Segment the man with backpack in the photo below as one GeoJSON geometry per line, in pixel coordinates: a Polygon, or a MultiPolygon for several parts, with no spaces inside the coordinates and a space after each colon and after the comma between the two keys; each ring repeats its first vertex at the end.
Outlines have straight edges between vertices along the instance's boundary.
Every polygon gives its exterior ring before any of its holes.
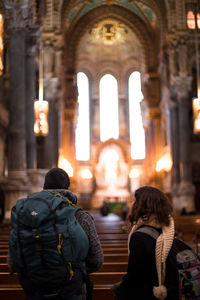
{"type": "Polygon", "coordinates": [[[79,300],[86,299],[86,285],[89,281],[89,274],[98,270],[103,265],[103,254],[101,246],[92,217],[86,212],[80,209],[77,205],[77,199],[75,195],[68,190],[70,183],[68,174],[63,170],[59,168],[53,168],[45,175],[44,189],[40,192],[28,196],[27,198],[19,199],[12,210],[11,217],[12,230],[9,239],[9,252],[8,263],[12,273],[18,272],[19,280],[29,300],[52,299],[79,300]]]}

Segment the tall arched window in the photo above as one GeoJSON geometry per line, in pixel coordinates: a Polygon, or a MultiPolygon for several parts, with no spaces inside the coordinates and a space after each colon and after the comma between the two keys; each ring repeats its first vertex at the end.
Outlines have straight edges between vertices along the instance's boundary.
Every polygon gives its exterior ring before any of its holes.
{"type": "Polygon", "coordinates": [[[118,86],[117,81],[114,76],[110,75],[111,74],[106,74],[101,78],[100,83],[100,137],[101,141],[105,141],[111,138],[117,139],[119,136],[119,126],[118,105],[118,86]]]}
{"type": "Polygon", "coordinates": [[[3,71],[3,16],[4,15],[0,14],[0,76],[2,75],[3,71]]]}
{"type": "Polygon", "coordinates": [[[143,96],[141,90],[141,82],[140,73],[138,72],[134,72],[130,75],[129,80],[129,115],[130,133],[131,151],[131,155],[132,159],[141,159],[145,158],[145,137],[141,113],[140,103],[143,98],[143,96]]]}
{"type": "Polygon", "coordinates": [[[77,78],[78,92],[79,93],[78,100],[79,107],[78,116],[78,120],[76,132],[76,156],[77,160],[86,161],[90,160],[90,128],[89,121],[90,123],[89,112],[89,83],[88,78],[84,73],[80,72],[77,74],[77,78]]]}

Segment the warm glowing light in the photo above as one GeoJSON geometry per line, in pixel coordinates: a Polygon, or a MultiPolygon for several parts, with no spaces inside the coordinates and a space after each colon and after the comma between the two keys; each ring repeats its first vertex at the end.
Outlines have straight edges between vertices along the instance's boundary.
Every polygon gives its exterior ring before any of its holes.
{"type": "Polygon", "coordinates": [[[135,168],[131,169],[131,170],[129,174],[129,178],[138,178],[140,175],[140,173],[138,169],[135,168]]]}
{"type": "Polygon", "coordinates": [[[3,47],[4,49],[3,40],[3,17],[1,13],[0,16],[0,76],[2,75],[3,71],[3,47]]]}
{"type": "Polygon", "coordinates": [[[101,141],[105,141],[111,138],[118,139],[119,135],[119,131],[118,104],[118,85],[117,81],[114,76],[110,75],[111,74],[106,74],[101,78],[100,83],[100,137],[101,141]]]}
{"type": "Polygon", "coordinates": [[[132,168],[129,174],[129,178],[133,178],[134,179],[138,178],[140,175],[140,173],[138,169],[136,168],[132,168]]]}
{"type": "Polygon", "coordinates": [[[144,159],[145,157],[145,136],[144,129],[142,121],[141,109],[140,104],[143,98],[143,95],[141,89],[141,78],[140,73],[136,71],[131,74],[129,78],[129,125],[130,131],[131,153],[131,158],[134,159],[144,159]]]}
{"type": "Polygon", "coordinates": [[[117,175],[117,171],[119,159],[119,155],[115,150],[111,149],[109,149],[104,153],[105,165],[105,178],[109,180],[112,179],[116,179],[117,175]]]}
{"type": "Polygon", "coordinates": [[[91,171],[88,169],[85,169],[81,170],[81,177],[84,179],[91,179],[93,177],[91,171]]]}
{"type": "Polygon", "coordinates": [[[73,169],[69,161],[62,155],[60,155],[59,158],[58,163],[58,167],[61,168],[66,171],[70,178],[71,177],[73,176],[73,169]]]}
{"type": "Polygon", "coordinates": [[[49,105],[47,101],[43,100],[43,58],[42,45],[40,51],[39,71],[39,100],[36,100],[34,103],[35,120],[34,127],[34,132],[36,136],[45,136],[47,135],[49,130],[48,123],[48,117],[49,105]]]}
{"type": "Polygon", "coordinates": [[[194,123],[195,131],[200,132],[200,113],[197,120],[196,119],[194,123]]]}
{"type": "Polygon", "coordinates": [[[164,171],[168,172],[170,171],[172,167],[172,163],[171,156],[169,152],[165,153],[157,162],[156,166],[156,170],[157,172],[164,171]]]}
{"type": "Polygon", "coordinates": [[[197,98],[193,99],[193,110],[194,126],[194,132],[196,133],[200,133],[200,98],[197,98]]]}
{"type": "Polygon", "coordinates": [[[43,100],[43,101],[38,100],[34,102],[35,121],[34,126],[34,132],[36,136],[45,136],[47,135],[49,130],[48,125],[48,113],[49,107],[48,102],[43,100]]]}
{"type": "Polygon", "coordinates": [[[79,108],[78,109],[78,119],[76,133],[75,139],[76,149],[76,156],[77,160],[84,161],[88,161],[90,158],[90,120],[89,99],[89,83],[88,78],[83,72],[79,72],[77,75],[77,79],[78,91],[79,94],[78,99],[79,108]]]}
{"type": "Polygon", "coordinates": [[[195,24],[195,16],[193,12],[194,11],[188,11],[187,16],[187,25],[189,29],[195,29],[196,25],[195,24]]]}

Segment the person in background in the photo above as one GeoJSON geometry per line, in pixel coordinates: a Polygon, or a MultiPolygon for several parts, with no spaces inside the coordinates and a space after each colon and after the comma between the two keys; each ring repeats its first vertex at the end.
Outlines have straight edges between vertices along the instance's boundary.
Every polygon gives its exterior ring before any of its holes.
{"type": "Polygon", "coordinates": [[[107,216],[109,213],[110,212],[109,207],[106,201],[105,200],[100,208],[100,212],[102,216],[107,216]]]}

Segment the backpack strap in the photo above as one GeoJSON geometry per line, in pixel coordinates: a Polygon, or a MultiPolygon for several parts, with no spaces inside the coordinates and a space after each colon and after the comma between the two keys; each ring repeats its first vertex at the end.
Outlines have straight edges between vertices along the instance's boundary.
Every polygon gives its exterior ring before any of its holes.
{"type": "Polygon", "coordinates": [[[160,233],[154,228],[150,226],[143,226],[141,227],[134,232],[141,232],[145,233],[149,235],[155,239],[157,239],[159,237],[160,233]]]}

